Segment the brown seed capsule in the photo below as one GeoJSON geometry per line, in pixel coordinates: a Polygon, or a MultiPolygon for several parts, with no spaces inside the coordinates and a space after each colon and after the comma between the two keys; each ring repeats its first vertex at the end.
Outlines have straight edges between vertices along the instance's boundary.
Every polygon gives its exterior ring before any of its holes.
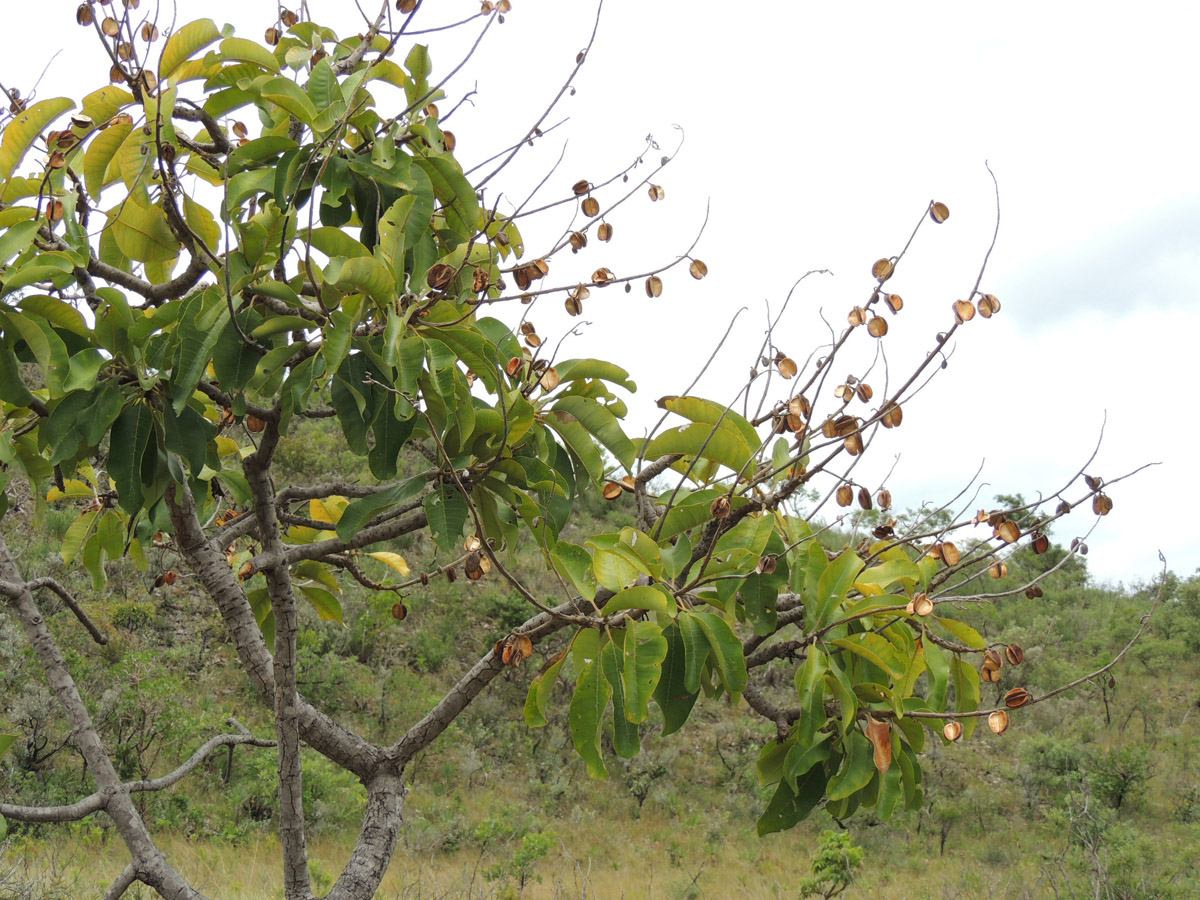
{"type": "Polygon", "coordinates": [[[959,721],[952,721],[946,723],[943,729],[943,734],[946,740],[953,742],[957,741],[962,737],[963,727],[959,721]]]}
{"type": "Polygon", "coordinates": [[[998,710],[991,713],[988,718],[988,724],[990,729],[997,735],[1003,734],[1009,726],[1010,722],[1009,714],[1003,710],[998,710]]]}
{"type": "Polygon", "coordinates": [[[940,546],[941,550],[941,558],[947,565],[952,567],[958,565],[960,558],[960,554],[955,544],[951,542],[942,542],[940,546]]]}
{"type": "Polygon", "coordinates": [[[455,583],[457,575],[454,566],[449,566],[451,567],[446,568],[444,572],[446,579],[449,583],[455,583]]]}
{"type": "Polygon", "coordinates": [[[402,620],[406,618],[408,612],[406,606],[401,602],[396,602],[391,609],[391,614],[394,619],[398,620],[402,620]]]}
{"type": "Polygon", "coordinates": [[[968,301],[960,300],[953,304],[956,322],[961,323],[971,320],[974,316],[976,311],[974,305],[968,301]]]}
{"type": "Polygon", "coordinates": [[[995,530],[996,536],[1008,543],[1012,543],[1019,539],[1020,535],[1020,528],[1016,523],[1011,520],[1005,520],[998,525],[995,530]]]}
{"type": "Polygon", "coordinates": [[[888,259],[880,259],[875,262],[872,267],[872,274],[878,281],[882,282],[890,278],[894,271],[894,263],[888,259]]]}
{"type": "Polygon", "coordinates": [[[597,235],[600,240],[607,242],[611,240],[613,233],[613,226],[610,224],[605,222],[600,225],[597,231],[597,235]]]}
{"type": "Polygon", "coordinates": [[[858,503],[863,510],[869,510],[873,509],[873,502],[869,491],[864,487],[859,489],[858,494],[858,503]]]}
{"type": "Polygon", "coordinates": [[[759,574],[770,575],[776,571],[778,560],[777,556],[773,554],[769,554],[760,558],[755,570],[759,574]]]}
{"type": "Polygon", "coordinates": [[[572,188],[573,193],[578,196],[587,194],[591,189],[591,183],[585,179],[575,182],[572,188]]]}
{"type": "Polygon", "coordinates": [[[1011,665],[1018,665],[1022,663],[1024,659],[1023,649],[1018,644],[1010,644],[1005,649],[1005,657],[1011,665]]]}
{"type": "Polygon", "coordinates": [[[890,491],[886,489],[881,489],[877,495],[877,500],[880,508],[886,510],[891,508],[893,499],[890,491]]]}
{"type": "Polygon", "coordinates": [[[1033,585],[1026,589],[1025,594],[1026,598],[1031,600],[1040,598],[1045,594],[1039,585],[1033,585]]]}
{"type": "Polygon", "coordinates": [[[901,407],[894,403],[890,403],[885,406],[880,420],[885,428],[892,428],[899,427],[903,419],[903,412],[901,407]]]}
{"type": "Polygon", "coordinates": [[[262,432],[265,426],[265,422],[257,416],[251,414],[246,416],[244,422],[247,430],[253,433],[258,433],[262,432]]]}
{"type": "Polygon", "coordinates": [[[999,652],[993,649],[988,649],[984,655],[984,660],[983,664],[985,668],[989,668],[994,671],[998,671],[1002,668],[1003,660],[999,652]]]}
{"type": "Polygon", "coordinates": [[[989,573],[993,579],[1000,579],[1005,577],[1008,571],[1006,563],[1002,561],[998,561],[989,566],[989,573]]]}
{"type": "Polygon", "coordinates": [[[869,320],[867,324],[869,334],[874,337],[880,338],[887,334],[888,326],[887,320],[879,316],[875,316],[869,320]]]}
{"type": "Polygon", "coordinates": [[[651,184],[648,190],[648,194],[651,200],[655,202],[659,201],[665,198],[665,190],[659,185],[651,184]]]}
{"type": "Polygon", "coordinates": [[[243,581],[250,577],[254,574],[254,567],[250,561],[245,561],[239,569],[238,578],[243,581]]]}
{"type": "Polygon", "coordinates": [[[582,203],[582,210],[587,217],[594,217],[599,214],[600,208],[599,202],[593,197],[588,196],[582,203]]]}
{"type": "Polygon", "coordinates": [[[1110,497],[1103,493],[1098,493],[1093,498],[1092,506],[1094,513],[1100,516],[1105,516],[1113,509],[1113,503],[1110,497]]]}
{"type": "Polygon", "coordinates": [[[927,616],[933,612],[934,604],[926,594],[922,592],[915,595],[911,602],[913,609],[913,614],[923,617],[927,616]]]}
{"type": "Polygon", "coordinates": [[[1009,708],[1018,708],[1027,704],[1033,699],[1032,696],[1026,689],[1018,687],[1012,689],[1005,694],[1004,699],[1005,705],[1009,708]]]}
{"type": "Polygon", "coordinates": [[[864,446],[862,438],[860,434],[854,433],[845,438],[844,443],[844,447],[851,456],[856,456],[861,454],[864,450],[864,446]]]}
{"type": "Polygon", "coordinates": [[[894,314],[898,313],[903,308],[903,300],[901,296],[897,294],[884,294],[884,301],[890,311],[894,314]]]}
{"type": "Polygon", "coordinates": [[[989,683],[994,683],[1000,680],[1000,675],[999,670],[993,669],[983,666],[980,670],[980,677],[982,681],[989,683]]]}
{"type": "Polygon", "coordinates": [[[731,505],[728,497],[723,495],[716,498],[712,503],[710,507],[710,515],[715,519],[722,519],[726,518],[730,515],[731,505]]]}
{"type": "Polygon", "coordinates": [[[1032,544],[1035,554],[1043,554],[1047,552],[1050,546],[1048,537],[1044,533],[1035,531],[1032,536],[1032,544]]]}
{"type": "Polygon", "coordinates": [[[608,500],[613,500],[619,497],[623,492],[621,485],[613,481],[609,481],[605,483],[601,496],[608,500]]]}
{"type": "Polygon", "coordinates": [[[853,490],[849,484],[844,484],[839,486],[836,492],[836,501],[840,507],[848,507],[853,501],[853,490]]]}

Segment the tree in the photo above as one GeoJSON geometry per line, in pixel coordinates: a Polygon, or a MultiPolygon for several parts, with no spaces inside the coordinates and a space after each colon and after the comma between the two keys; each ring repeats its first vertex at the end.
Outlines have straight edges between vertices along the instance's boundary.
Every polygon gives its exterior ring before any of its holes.
{"type": "MultiPolygon", "coordinates": [[[[108,81],[82,98],[27,101],[4,85],[10,105],[0,150],[0,328],[0,484],[32,502],[79,508],[61,549],[103,591],[107,561],[127,556],[169,579],[185,569],[219,611],[244,671],[273,715],[274,735],[216,734],[175,770],[154,779],[122,781],[39,603],[63,603],[100,644],[108,638],[78,598],[53,576],[19,572],[7,545],[0,544],[0,591],[26,633],[97,789],[73,804],[50,808],[0,803],[8,820],[63,823],[101,810],[113,820],[131,858],[108,898],[140,881],[170,899],[199,896],[158,849],[133,796],[177,784],[219,746],[276,748],[284,896],[310,898],[300,743],[360,778],[369,796],[358,844],[328,897],[370,898],[387,868],[401,825],[405,769],[504,669],[519,666],[543,640],[561,648],[530,682],[525,718],[541,726],[557,679],[574,677],[569,728],[589,775],[604,778],[606,738],[619,756],[635,757],[646,729],[681,730],[699,697],[740,699],[777,729],[759,756],[759,778],[776,790],[758,825],[761,833],[792,827],[821,804],[838,819],[870,806],[881,819],[920,802],[926,727],[941,741],[968,738],[981,718],[1002,734],[1012,711],[1042,700],[1014,687],[1000,709],[980,709],[980,683],[1024,655],[940,611],[1003,596],[957,590],[978,573],[1004,574],[1004,556],[1083,501],[1103,516],[1112,508],[1102,480],[1080,475],[1036,504],[956,518],[940,506],[898,530],[890,518],[830,553],[820,513],[826,502],[890,509],[891,491],[854,482],[853,469],[945,362],[943,348],[969,320],[997,315],[1001,303],[976,283],[948,315],[948,327],[899,381],[871,387],[872,363],[836,386],[830,374],[854,345],[880,346],[904,301],[887,286],[911,246],[875,262],[863,306],[801,367],[767,334],[737,408],[688,394],[660,398],[663,417],[647,438],[630,438],[623,426],[630,373],[607,359],[561,359],[521,310],[531,298],[560,299],[577,316],[593,290],[638,281],[655,298],[669,269],[708,273],[691,248],[655,271],[619,276],[601,265],[586,278],[550,279],[564,252],[611,240],[620,205],[663,190],[636,165],[599,184],[580,179],[553,206],[575,205],[576,223],[543,254],[527,253],[522,233],[530,210],[485,205],[483,190],[540,131],[548,110],[482,174],[463,173],[426,47],[401,45],[420,3],[385,4],[364,34],[346,39],[285,9],[259,44],[199,19],[161,36],[153,15],[85,0],[76,20],[94,28],[112,60],[108,81]],[[338,621],[343,582],[396,593],[395,617],[407,613],[400,593],[461,572],[470,580],[503,579],[529,604],[528,618],[489,649],[425,715],[379,745],[335,721],[297,690],[297,628],[302,605],[338,621]],[[277,454],[308,419],[333,419],[350,450],[366,458],[375,483],[277,484],[277,454]],[[593,488],[629,511],[635,525],[564,540],[579,495],[593,488]],[[510,570],[505,552],[520,542],[537,547],[562,596],[540,596],[510,570]],[[389,542],[425,532],[450,562],[417,574],[389,542]],[[795,669],[794,689],[782,690],[760,676],[780,666],[795,669]],[[974,525],[991,531],[960,551],[951,538],[974,525]]],[[[510,6],[503,0],[474,16],[484,33],[510,6]]],[[[916,229],[946,222],[948,208],[931,201],[916,229]]]]}

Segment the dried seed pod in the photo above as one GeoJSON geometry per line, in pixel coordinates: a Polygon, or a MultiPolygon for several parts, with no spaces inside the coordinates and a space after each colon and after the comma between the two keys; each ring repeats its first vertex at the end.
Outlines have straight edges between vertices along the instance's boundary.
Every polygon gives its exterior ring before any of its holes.
{"type": "Polygon", "coordinates": [[[934,608],[934,604],[924,591],[915,595],[911,602],[914,614],[921,617],[927,616],[933,612],[934,608]]]}
{"type": "Polygon", "coordinates": [[[391,609],[391,614],[394,619],[399,620],[404,620],[406,617],[408,612],[405,604],[401,602],[396,602],[391,609]]]}
{"type": "Polygon", "coordinates": [[[892,403],[888,403],[884,410],[880,420],[885,428],[892,428],[899,427],[903,419],[903,413],[902,409],[898,404],[892,403]]]}
{"type": "Polygon", "coordinates": [[[996,527],[996,535],[1007,543],[1012,543],[1019,539],[1020,535],[1020,529],[1018,525],[1011,520],[1005,520],[996,527]]]}
{"type": "Polygon", "coordinates": [[[593,197],[588,196],[582,203],[582,210],[587,217],[594,217],[599,214],[600,210],[599,202],[593,197]]]}
{"type": "Polygon", "coordinates": [[[891,508],[893,499],[890,490],[886,489],[881,489],[877,495],[877,501],[881,509],[886,510],[891,508]]]}
{"type": "Polygon", "coordinates": [[[569,242],[573,252],[577,252],[587,246],[587,236],[582,232],[575,231],[569,236],[569,242]]]}
{"type": "Polygon", "coordinates": [[[1005,577],[1008,571],[1006,563],[1002,561],[998,561],[989,566],[989,573],[993,579],[1000,579],[1005,577]]]}
{"type": "Polygon", "coordinates": [[[862,438],[860,434],[854,433],[845,438],[844,443],[844,447],[851,456],[856,456],[861,454],[864,450],[864,446],[862,438]]]}
{"type": "Polygon", "coordinates": [[[600,240],[606,242],[611,240],[613,233],[613,226],[606,222],[600,225],[597,231],[597,235],[600,240]]]}
{"type": "Polygon", "coordinates": [[[1041,587],[1037,585],[1033,585],[1026,589],[1025,594],[1026,598],[1031,600],[1041,598],[1044,594],[1044,593],[1041,587]]]}
{"type": "Polygon", "coordinates": [[[999,670],[990,668],[983,666],[980,670],[980,677],[982,681],[989,683],[999,682],[1000,676],[999,670]]]}
{"type": "Polygon", "coordinates": [[[1018,665],[1022,663],[1024,659],[1024,653],[1022,648],[1016,644],[1010,644],[1005,649],[1004,656],[1011,665],[1018,665]]]}
{"type": "Polygon", "coordinates": [[[836,495],[836,501],[840,507],[848,507],[853,501],[853,488],[848,484],[842,484],[837,488],[836,495]]]}
{"type": "Polygon", "coordinates": [[[985,668],[989,668],[995,671],[999,671],[1003,665],[1003,659],[998,651],[994,649],[989,649],[985,651],[983,664],[985,668]]]}
{"type": "Polygon", "coordinates": [[[776,571],[778,563],[778,559],[776,555],[772,554],[768,554],[760,558],[755,570],[759,574],[771,575],[776,571]]]}
{"type": "Polygon", "coordinates": [[[985,318],[989,318],[1000,310],[1000,302],[994,295],[988,294],[984,294],[977,302],[977,308],[981,316],[985,318]]]}
{"type": "Polygon", "coordinates": [[[943,542],[939,545],[942,560],[950,567],[957,566],[960,560],[960,555],[956,545],[951,542],[943,542]]]}
{"type": "Polygon", "coordinates": [[[1010,723],[1010,717],[1006,710],[997,710],[989,714],[988,721],[989,728],[996,734],[1001,735],[1006,731],[1010,723]]]}
{"type": "Polygon", "coordinates": [[[1009,708],[1018,708],[1027,704],[1033,699],[1032,696],[1026,689],[1018,687],[1012,689],[1005,694],[1004,699],[1005,705],[1009,708]]]}
{"type": "Polygon", "coordinates": [[[870,492],[865,487],[861,487],[858,492],[858,503],[863,510],[869,510],[873,509],[873,504],[870,492]]]}
{"type": "Polygon", "coordinates": [[[252,414],[250,414],[245,417],[244,423],[247,430],[252,433],[259,433],[263,431],[265,427],[265,421],[252,414]]]}
{"type": "Polygon", "coordinates": [[[867,322],[869,334],[874,337],[880,338],[887,334],[888,328],[888,324],[886,320],[880,316],[875,316],[867,322]]]}
{"type": "Polygon", "coordinates": [[[702,280],[708,273],[708,269],[706,265],[703,261],[694,258],[689,265],[689,272],[695,280],[702,280]]]}
{"type": "Polygon", "coordinates": [[[958,741],[961,737],[963,732],[963,727],[959,721],[951,721],[946,723],[943,729],[943,734],[946,740],[952,742],[958,741]]]}
{"type": "Polygon", "coordinates": [[[623,492],[621,485],[612,481],[607,481],[604,486],[602,493],[603,497],[608,500],[613,500],[619,497],[623,492]]]}
{"type": "Polygon", "coordinates": [[[572,188],[573,193],[578,196],[588,194],[592,187],[590,182],[585,179],[576,182],[572,188]]]}
{"type": "Polygon", "coordinates": [[[855,306],[848,315],[848,322],[853,327],[857,327],[865,323],[868,318],[868,313],[862,306],[855,306]]]}
{"type": "Polygon", "coordinates": [[[1032,541],[1031,543],[1035,553],[1039,555],[1047,552],[1050,546],[1048,536],[1039,531],[1035,531],[1032,536],[1032,541]]]}
{"type": "Polygon", "coordinates": [[[665,198],[665,190],[659,185],[651,184],[648,190],[648,194],[652,202],[656,202],[665,198]]]}
{"type": "Polygon", "coordinates": [[[890,278],[894,271],[894,263],[889,259],[879,259],[873,264],[871,272],[874,277],[881,283],[890,278]]]}
{"type": "Polygon", "coordinates": [[[661,278],[657,276],[650,276],[645,283],[645,287],[646,293],[649,298],[656,298],[661,296],[663,286],[661,278]]]}
{"type": "Polygon", "coordinates": [[[873,390],[868,383],[862,382],[855,387],[854,392],[860,400],[865,403],[869,402],[873,395],[873,390]]]}
{"type": "Polygon", "coordinates": [[[731,509],[731,505],[728,497],[723,495],[716,498],[712,503],[710,507],[710,514],[715,519],[723,519],[729,516],[731,509]]]}
{"type": "Polygon", "coordinates": [[[948,208],[944,203],[938,202],[933,202],[930,207],[929,211],[930,217],[935,223],[940,224],[944,223],[949,218],[949,212],[948,208]]]}
{"type": "Polygon", "coordinates": [[[974,316],[976,311],[974,305],[968,301],[958,300],[953,305],[956,322],[961,323],[971,320],[974,316]]]}
{"type": "Polygon", "coordinates": [[[1098,493],[1093,498],[1092,507],[1095,514],[1099,516],[1105,516],[1113,509],[1113,503],[1110,497],[1103,493],[1098,493]]]}

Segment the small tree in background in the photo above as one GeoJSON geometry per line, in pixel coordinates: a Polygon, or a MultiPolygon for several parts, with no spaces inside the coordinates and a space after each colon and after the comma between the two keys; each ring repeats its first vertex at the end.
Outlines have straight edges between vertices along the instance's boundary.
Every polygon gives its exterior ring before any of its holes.
{"type": "MultiPolygon", "coordinates": [[[[131,858],[108,898],[141,881],[168,898],[200,897],[157,847],[133,796],[178,784],[219,746],[273,747],[277,757],[283,888],[288,900],[311,897],[300,742],[361,779],[368,797],[359,841],[328,897],[370,898],[390,863],[402,821],[405,768],[507,667],[520,666],[538,643],[561,633],[563,646],[531,680],[524,717],[542,726],[556,680],[572,678],[571,739],[590,776],[606,776],[603,735],[620,757],[635,757],[650,722],[666,736],[683,728],[699,697],[741,699],[777,731],[760,751],[758,777],[775,791],[758,824],[761,834],[791,827],[822,805],[838,819],[870,806],[881,820],[923,799],[920,755],[928,740],[960,741],[984,718],[997,734],[1037,698],[1016,686],[997,709],[980,708],[980,684],[1023,660],[1021,647],[981,636],[946,607],[1002,597],[958,588],[983,572],[1001,578],[1014,548],[1047,549],[1046,525],[1082,503],[1101,516],[1113,507],[1101,479],[1080,475],[1033,503],[956,518],[946,505],[899,528],[890,516],[833,553],[820,544],[824,506],[891,509],[891,489],[854,481],[856,463],[904,419],[906,405],[944,363],[943,347],[970,321],[1000,313],[1000,301],[975,283],[947,312],[947,328],[902,376],[872,363],[839,383],[832,373],[853,344],[882,346],[905,302],[888,286],[921,229],[947,221],[948,207],[931,201],[901,252],[878,260],[844,326],[799,365],[769,328],[738,400],[730,405],[683,393],[658,400],[663,416],[647,438],[630,437],[622,425],[633,380],[615,361],[564,358],[526,314],[530,300],[561,302],[578,317],[594,292],[620,283],[658,297],[676,271],[706,277],[694,246],[653,272],[616,273],[602,263],[623,204],[664,196],[641,162],[600,182],[578,179],[553,205],[578,209],[571,227],[546,247],[526,248],[528,210],[484,206],[479,194],[540,131],[548,110],[521,141],[469,176],[458,162],[447,100],[424,47],[404,41],[419,3],[385,4],[365,34],[348,38],[284,9],[260,44],[202,18],[161,35],[154,12],[85,1],[75,15],[107,48],[112,68],[73,99],[24,100],[12,87],[0,155],[0,464],[0,483],[23,477],[36,504],[78,504],[61,551],[104,591],[107,561],[127,557],[168,582],[183,569],[219,611],[242,666],[274,719],[274,735],[216,734],[175,770],[154,780],[123,782],[38,604],[57,597],[100,644],[108,639],[80,599],[49,575],[19,572],[8,547],[0,544],[0,590],[36,653],[97,789],[67,807],[0,806],[9,820],[64,822],[106,812],[131,858]],[[376,744],[333,719],[296,689],[299,608],[339,621],[344,582],[395,593],[394,617],[407,615],[402,595],[439,578],[502,579],[528,603],[528,618],[484,653],[428,711],[376,744]],[[304,419],[333,419],[348,448],[366,458],[374,483],[278,484],[275,463],[304,419]],[[594,489],[629,511],[633,526],[563,538],[579,494],[594,489]],[[505,561],[518,542],[536,547],[556,586],[554,595],[532,590],[505,561]],[[449,561],[414,572],[393,541],[424,532],[449,561]],[[762,675],[783,665],[795,672],[786,691],[762,675]],[[564,250],[596,254],[576,273],[564,250]]],[[[482,33],[509,10],[504,0],[476,15],[482,33]]],[[[1036,592],[1041,575],[1007,592],[1036,592]]]]}

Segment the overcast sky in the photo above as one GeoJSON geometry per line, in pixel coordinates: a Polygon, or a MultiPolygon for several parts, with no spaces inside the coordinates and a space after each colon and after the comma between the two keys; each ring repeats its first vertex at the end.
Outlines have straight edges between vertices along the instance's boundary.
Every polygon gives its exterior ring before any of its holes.
{"type": "MultiPolygon", "coordinates": [[[[641,193],[613,214],[615,240],[553,265],[550,280],[560,284],[606,264],[619,275],[653,268],[687,250],[709,209],[709,223],[695,252],[712,273],[701,283],[673,269],[661,298],[593,290],[581,335],[564,345],[563,356],[599,355],[627,365],[641,387],[630,400],[632,431],[652,423],[656,397],[684,390],[738,308],[746,307],[721,357],[695,392],[730,403],[761,343],[767,308],[775,312],[798,276],[811,269],[832,270],[801,285],[775,337],[800,364],[827,334],[820,312],[840,330],[851,307],[871,295],[871,262],[900,251],[930,198],[949,205],[948,223],[924,226],[890,286],[907,304],[887,337],[893,379],[924,354],[935,334],[952,324],[951,303],[970,291],[995,226],[995,195],[986,160],[999,180],[1002,211],[999,239],[981,287],[1004,302],[999,316],[962,327],[948,368],[908,407],[903,428],[884,434],[854,476],[872,488],[896,465],[887,482],[900,508],[951,498],[982,465],[981,507],[997,492],[1057,491],[1092,453],[1107,413],[1103,444],[1089,472],[1112,479],[1147,463],[1162,463],[1111,489],[1115,508],[1089,538],[1089,567],[1097,578],[1130,582],[1154,576],[1159,548],[1178,574],[1200,567],[1200,550],[1187,527],[1190,445],[1200,429],[1176,411],[1190,405],[1199,321],[1200,173],[1195,156],[1193,40],[1198,13],[1179,3],[1146,3],[1117,14],[1082,4],[853,3],[744,4],[606,0],[593,53],[551,123],[571,117],[488,188],[518,204],[567,148],[541,199],[558,199],[576,179],[601,181],[639,156],[650,133],[661,147],[645,157],[651,164],[687,137],[679,156],[657,178],[667,198],[654,205],[641,193]]],[[[449,122],[466,165],[518,140],[551,100],[592,30],[594,10],[559,0],[514,0],[513,10],[449,86],[443,110],[473,88],[478,92],[449,122]]],[[[43,78],[38,96],[79,95],[72,81],[90,66],[89,91],[103,83],[107,66],[93,34],[74,24],[74,3],[4,4],[9,52],[0,64],[0,81],[26,89],[54,49],[63,48],[43,78]]],[[[274,18],[274,4],[260,0],[178,0],[179,22],[206,15],[257,39],[274,18]]],[[[348,34],[362,27],[351,0],[308,0],[313,16],[348,34]]],[[[556,297],[530,311],[540,333],[552,340],[575,324],[556,297]]],[[[429,36],[437,78],[461,60],[465,34],[429,36]]],[[[473,0],[427,2],[426,25],[452,21],[479,9],[473,0]]],[[[1094,517],[1083,508],[1053,531],[1063,544],[1092,527],[1094,517]]],[[[568,212],[549,224],[559,231],[570,222],[568,212]]]]}

